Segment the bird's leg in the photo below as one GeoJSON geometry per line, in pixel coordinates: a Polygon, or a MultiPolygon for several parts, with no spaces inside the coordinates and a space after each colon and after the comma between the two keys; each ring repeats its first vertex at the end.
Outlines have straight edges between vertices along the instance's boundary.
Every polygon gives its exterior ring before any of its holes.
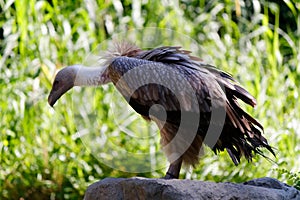
{"type": "Polygon", "coordinates": [[[179,177],[179,175],[182,163],[182,159],[180,156],[180,158],[176,160],[172,163],[170,165],[167,172],[166,173],[165,177],[163,178],[168,179],[178,179],[179,177]]]}

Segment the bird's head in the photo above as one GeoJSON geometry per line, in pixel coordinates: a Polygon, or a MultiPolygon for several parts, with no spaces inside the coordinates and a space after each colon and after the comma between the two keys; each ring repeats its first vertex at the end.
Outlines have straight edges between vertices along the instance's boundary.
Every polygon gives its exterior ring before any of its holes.
{"type": "Polygon", "coordinates": [[[58,72],[54,80],[51,91],[48,97],[48,101],[49,105],[53,107],[53,106],[60,97],[73,87],[75,82],[78,71],[80,67],[79,65],[72,65],[74,66],[69,66],[64,68],[58,72]]]}

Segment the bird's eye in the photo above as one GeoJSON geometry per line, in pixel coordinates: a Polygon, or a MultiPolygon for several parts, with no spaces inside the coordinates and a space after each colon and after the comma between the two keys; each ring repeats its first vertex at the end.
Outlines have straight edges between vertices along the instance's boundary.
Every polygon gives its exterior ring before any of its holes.
{"type": "Polygon", "coordinates": [[[60,81],[56,80],[54,81],[54,85],[56,85],[60,83],[58,82],[60,81]]]}

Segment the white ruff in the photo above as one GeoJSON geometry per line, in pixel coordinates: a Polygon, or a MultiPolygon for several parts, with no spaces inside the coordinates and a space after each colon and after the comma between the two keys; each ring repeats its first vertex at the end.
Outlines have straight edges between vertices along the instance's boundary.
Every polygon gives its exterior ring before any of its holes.
{"type": "Polygon", "coordinates": [[[75,66],[71,66],[74,70],[76,73],[75,81],[74,82],[74,86],[97,86],[105,84],[109,82],[110,82],[110,80],[108,76],[105,72],[107,67],[88,67],[81,65],[73,65],[75,66]]]}

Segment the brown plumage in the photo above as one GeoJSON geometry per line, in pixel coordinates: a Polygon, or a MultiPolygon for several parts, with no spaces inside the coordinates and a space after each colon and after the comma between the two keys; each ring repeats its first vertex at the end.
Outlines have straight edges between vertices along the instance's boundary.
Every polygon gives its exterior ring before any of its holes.
{"type": "MultiPolygon", "coordinates": [[[[239,99],[252,106],[256,106],[256,100],[228,74],[210,65],[203,63],[199,58],[191,56],[189,51],[183,50],[179,47],[161,47],[150,50],[143,50],[133,45],[126,43],[117,43],[114,50],[108,52],[106,56],[107,60],[106,66],[102,70],[99,76],[102,81],[95,81],[94,85],[99,85],[111,81],[125,98],[133,109],[147,120],[154,120],[160,129],[162,147],[171,164],[165,178],[178,178],[182,162],[186,164],[195,166],[199,161],[200,150],[203,142],[210,146],[215,153],[226,149],[236,166],[240,161],[241,156],[245,156],[246,160],[251,161],[255,153],[262,154],[259,148],[264,147],[274,154],[272,149],[262,135],[263,129],[262,125],[242,109],[236,100],[239,99]],[[154,105],[160,104],[164,109],[162,110],[154,105]],[[213,143],[206,139],[211,136],[213,143]]],[[[52,106],[60,96],[52,89],[49,98],[49,102],[52,106]],[[58,98],[52,97],[56,95],[58,98]]],[[[56,79],[61,79],[61,75],[57,74],[56,79]]]]}

